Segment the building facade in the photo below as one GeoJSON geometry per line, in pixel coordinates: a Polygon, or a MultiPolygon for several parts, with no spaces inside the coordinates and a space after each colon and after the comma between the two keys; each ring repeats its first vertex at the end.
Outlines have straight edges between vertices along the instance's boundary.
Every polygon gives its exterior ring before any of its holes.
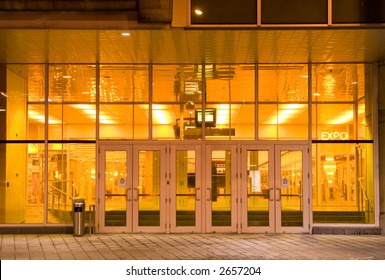
{"type": "Polygon", "coordinates": [[[385,4],[381,1],[331,0],[304,1],[268,0],[212,1],[148,1],[63,1],[0,1],[0,148],[0,232],[72,232],[72,205],[75,198],[85,198],[86,227],[94,232],[295,233],[332,233],[375,234],[384,233],[385,179],[380,171],[385,154],[381,146],[385,87],[385,4]]]}

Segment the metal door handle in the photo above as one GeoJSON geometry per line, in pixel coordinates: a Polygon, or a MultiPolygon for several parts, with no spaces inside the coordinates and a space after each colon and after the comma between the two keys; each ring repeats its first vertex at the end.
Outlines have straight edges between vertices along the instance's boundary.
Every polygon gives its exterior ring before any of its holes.
{"type": "Polygon", "coordinates": [[[274,201],[274,198],[272,194],[271,196],[271,191],[275,190],[273,189],[275,188],[269,188],[269,201],[274,201]]]}
{"type": "Polygon", "coordinates": [[[130,196],[132,188],[131,190],[131,188],[127,188],[126,191],[126,201],[131,201],[131,200],[130,196]]]}
{"type": "Polygon", "coordinates": [[[278,193],[276,201],[281,201],[281,189],[280,188],[276,188],[276,190],[278,193]]]}
{"type": "Polygon", "coordinates": [[[209,188],[208,186],[207,190],[208,190],[210,194],[208,199],[207,200],[207,201],[211,201],[212,195],[212,188],[209,188]]]}

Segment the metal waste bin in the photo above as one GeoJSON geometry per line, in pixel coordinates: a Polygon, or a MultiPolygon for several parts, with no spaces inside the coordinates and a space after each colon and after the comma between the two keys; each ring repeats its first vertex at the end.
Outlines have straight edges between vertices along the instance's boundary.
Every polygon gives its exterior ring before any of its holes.
{"type": "Polygon", "coordinates": [[[74,236],[83,236],[84,234],[84,230],[85,210],[85,200],[81,198],[74,198],[73,201],[73,224],[74,236]]]}

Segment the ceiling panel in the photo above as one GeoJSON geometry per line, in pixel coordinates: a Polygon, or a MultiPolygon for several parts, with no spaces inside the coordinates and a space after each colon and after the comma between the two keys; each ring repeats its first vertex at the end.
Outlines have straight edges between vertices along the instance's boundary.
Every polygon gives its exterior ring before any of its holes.
{"type": "Polygon", "coordinates": [[[241,30],[227,29],[198,29],[138,30],[130,31],[130,36],[122,36],[122,30],[36,30],[4,29],[0,30],[0,63],[94,63],[98,61],[105,63],[195,63],[293,63],[320,62],[368,62],[385,60],[385,28],[366,29],[362,28],[348,29],[335,28],[311,29],[247,29],[241,30]]]}

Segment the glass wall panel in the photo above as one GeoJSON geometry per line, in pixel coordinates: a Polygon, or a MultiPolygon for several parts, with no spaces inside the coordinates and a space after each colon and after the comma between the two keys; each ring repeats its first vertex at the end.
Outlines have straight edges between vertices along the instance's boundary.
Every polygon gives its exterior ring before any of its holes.
{"type": "Polygon", "coordinates": [[[96,75],[95,66],[91,65],[49,65],[49,106],[48,110],[49,138],[51,140],[90,139],[95,139],[96,135],[96,75]]]}
{"type": "Polygon", "coordinates": [[[100,108],[99,112],[100,134],[100,139],[148,139],[149,135],[148,133],[149,115],[148,107],[149,97],[149,69],[148,65],[116,65],[100,65],[100,108]]]}
{"type": "Polygon", "coordinates": [[[262,0],[261,8],[262,14],[262,24],[327,24],[328,20],[328,0],[314,0],[310,1],[306,0],[262,0]]]}
{"type": "Polygon", "coordinates": [[[334,64],[328,65],[313,65],[313,86],[312,90],[313,110],[312,118],[313,130],[313,139],[326,140],[342,140],[365,139],[373,139],[372,129],[372,92],[365,93],[365,89],[369,87],[367,84],[371,79],[366,77],[366,66],[362,64],[334,64]]]}
{"type": "Polygon", "coordinates": [[[312,66],[312,99],[316,102],[324,101],[339,102],[352,102],[357,100],[365,95],[365,64],[317,64],[312,66]]]}
{"type": "Polygon", "coordinates": [[[202,107],[202,66],[196,65],[154,65],[153,70],[153,92],[152,121],[153,122],[152,133],[154,139],[197,139],[201,138],[201,129],[195,123],[195,110],[202,107]]]}
{"type": "Polygon", "coordinates": [[[312,158],[313,162],[313,219],[314,223],[374,223],[374,177],[373,144],[336,144],[326,143],[324,144],[313,144],[312,158]]]}
{"type": "Polygon", "coordinates": [[[6,139],[11,140],[44,140],[44,120],[45,80],[45,70],[44,65],[19,64],[15,65],[10,64],[1,68],[0,75],[4,81],[0,89],[1,95],[3,102],[0,108],[7,116],[4,125],[6,125],[6,139]]]}
{"type": "Polygon", "coordinates": [[[0,223],[5,224],[17,224],[44,223],[44,186],[43,173],[44,167],[43,160],[43,145],[39,144],[0,144],[0,176],[4,187],[0,188],[1,207],[0,208],[0,223]]]}
{"type": "Polygon", "coordinates": [[[338,104],[323,104],[313,105],[313,139],[328,140],[349,140],[356,139],[355,133],[354,116],[354,106],[351,104],[336,103],[338,104]]]}
{"type": "Polygon", "coordinates": [[[206,115],[206,129],[205,133],[208,139],[220,139],[224,140],[233,139],[255,139],[255,65],[205,65],[206,89],[206,110],[215,109],[215,123],[211,123],[208,115],[206,115]]]}
{"type": "Polygon", "coordinates": [[[275,139],[306,140],[308,136],[308,69],[307,65],[298,64],[284,65],[259,65],[258,82],[258,138],[264,140],[275,139]]]}
{"type": "Polygon", "coordinates": [[[344,23],[385,23],[385,2],[382,0],[372,0],[368,1],[356,0],[332,0],[332,20],[333,24],[344,23]]]}
{"type": "Polygon", "coordinates": [[[258,102],[306,102],[308,99],[308,67],[304,64],[263,64],[258,67],[258,102]]]}
{"type": "Polygon", "coordinates": [[[194,24],[257,24],[257,0],[240,0],[236,1],[230,0],[191,0],[191,23],[194,24]]]}
{"type": "Polygon", "coordinates": [[[72,199],[75,197],[80,197],[85,199],[86,207],[87,212],[90,205],[95,205],[95,183],[96,179],[95,162],[95,144],[49,144],[48,147],[48,210],[48,223],[72,223],[72,199]]]}

